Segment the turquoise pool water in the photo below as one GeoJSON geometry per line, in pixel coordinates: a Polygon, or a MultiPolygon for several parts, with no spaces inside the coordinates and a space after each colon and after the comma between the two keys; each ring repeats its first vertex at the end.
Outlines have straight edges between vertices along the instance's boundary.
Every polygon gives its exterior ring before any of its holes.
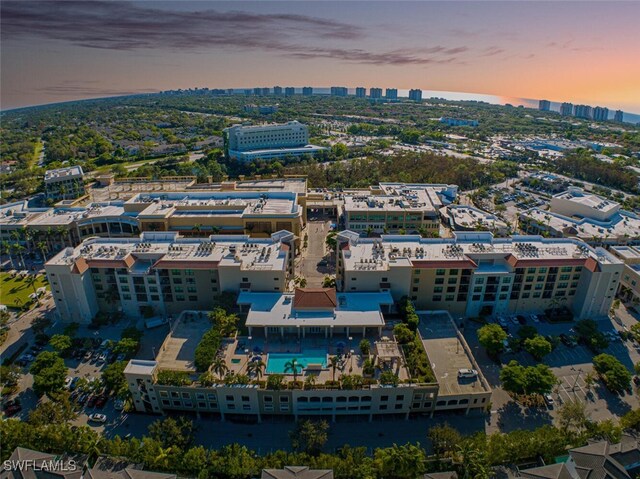
{"type": "MultiPolygon", "coordinates": [[[[269,353],[267,359],[267,365],[266,370],[267,374],[285,374],[285,364],[295,358],[302,368],[298,368],[298,373],[301,373],[303,368],[306,368],[308,364],[322,364],[323,367],[326,367],[327,355],[326,351],[318,351],[309,350],[299,353],[269,353]]],[[[290,370],[287,374],[293,374],[290,370]]]]}

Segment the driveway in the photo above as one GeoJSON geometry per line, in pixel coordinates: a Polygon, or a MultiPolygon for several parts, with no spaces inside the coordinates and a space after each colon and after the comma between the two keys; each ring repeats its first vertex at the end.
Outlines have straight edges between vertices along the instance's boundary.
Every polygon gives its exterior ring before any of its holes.
{"type": "Polygon", "coordinates": [[[325,245],[325,239],[327,234],[330,230],[331,221],[322,219],[321,220],[309,221],[305,232],[308,236],[308,247],[303,252],[296,268],[297,275],[302,276],[306,278],[308,287],[321,287],[325,275],[332,274],[335,270],[333,265],[331,256],[325,245]],[[321,266],[317,264],[322,260],[326,260],[328,264],[321,266]]]}

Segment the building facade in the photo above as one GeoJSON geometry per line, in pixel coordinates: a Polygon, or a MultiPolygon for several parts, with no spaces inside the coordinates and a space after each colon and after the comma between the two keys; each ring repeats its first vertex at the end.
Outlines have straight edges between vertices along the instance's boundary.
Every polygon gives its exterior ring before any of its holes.
{"type": "Polygon", "coordinates": [[[416,101],[418,102],[422,101],[422,90],[418,89],[411,89],[409,92],[409,100],[416,101]]]}
{"type": "Polygon", "coordinates": [[[550,111],[551,109],[551,102],[548,100],[540,100],[539,103],[539,110],[542,111],[550,111]]]}
{"type": "Polygon", "coordinates": [[[574,110],[574,116],[578,118],[587,119],[593,119],[593,110],[591,106],[585,105],[575,105],[574,110]]]}
{"type": "Polygon", "coordinates": [[[593,119],[596,121],[608,121],[609,117],[609,112],[608,108],[604,107],[598,107],[600,106],[593,108],[593,119]]]}
{"type": "Polygon", "coordinates": [[[366,88],[362,87],[357,87],[355,90],[355,96],[358,98],[365,98],[366,96],[366,88]]]}
{"type": "Polygon", "coordinates": [[[348,292],[390,290],[395,299],[409,297],[419,309],[433,310],[446,309],[452,314],[472,317],[514,313],[540,313],[552,308],[565,307],[571,310],[576,318],[593,318],[607,315],[622,275],[623,263],[602,248],[592,249],[581,241],[570,239],[547,239],[537,236],[515,236],[508,238],[494,238],[491,233],[455,233],[455,239],[423,239],[418,236],[384,235],[381,239],[363,238],[353,232],[347,231],[338,234],[338,252],[337,277],[338,290],[348,292]]]}
{"type": "Polygon", "coordinates": [[[560,114],[564,116],[572,116],[574,111],[574,105],[571,103],[567,102],[563,102],[561,105],[560,110],[560,114]]]}
{"type": "Polygon", "coordinates": [[[336,86],[332,86],[330,90],[331,95],[333,96],[346,97],[348,94],[348,88],[346,87],[336,86]]]}
{"type": "Polygon", "coordinates": [[[624,246],[617,245],[610,248],[611,253],[622,260],[625,264],[620,283],[620,287],[619,294],[621,299],[636,304],[640,304],[640,247],[624,246]]]}
{"type": "Polygon", "coordinates": [[[87,323],[99,312],[119,312],[130,318],[148,314],[166,318],[188,309],[208,310],[214,307],[214,297],[223,292],[238,292],[242,289],[253,291],[284,291],[293,265],[293,234],[284,231],[276,233],[269,239],[252,239],[246,236],[211,236],[206,239],[187,239],[173,233],[142,233],[138,239],[88,239],[76,248],[67,248],[46,263],[45,268],[59,316],[63,321],[87,323]]]}
{"type": "Polygon", "coordinates": [[[85,195],[84,178],[84,174],[81,166],[72,166],[74,167],[63,168],[46,171],[44,179],[45,189],[45,194],[47,199],[53,201],[72,199],[85,195]]]}
{"type": "Polygon", "coordinates": [[[398,98],[398,90],[394,88],[387,88],[385,92],[385,98],[388,100],[397,100],[398,98]]]}
{"type": "Polygon", "coordinates": [[[305,96],[312,96],[313,94],[313,88],[311,87],[303,87],[302,90],[302,95],[305,96]]]}
{"type": "Polygon", "coordinates": [[[382,98],[382,88],[370,88],[369,93],[370,98],[373,99],[378,99],[382,98]]]}

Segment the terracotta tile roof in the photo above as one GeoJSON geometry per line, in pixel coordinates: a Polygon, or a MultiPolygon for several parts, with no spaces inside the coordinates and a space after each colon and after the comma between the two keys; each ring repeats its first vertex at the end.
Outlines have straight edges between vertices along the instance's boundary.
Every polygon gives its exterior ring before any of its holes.
{"type": "Polygon", "coordinates": [[[332,288],[296,288],[294,298],[294,309],[302,309],[335,308],[337,305],[336,290],[332,288]]]}

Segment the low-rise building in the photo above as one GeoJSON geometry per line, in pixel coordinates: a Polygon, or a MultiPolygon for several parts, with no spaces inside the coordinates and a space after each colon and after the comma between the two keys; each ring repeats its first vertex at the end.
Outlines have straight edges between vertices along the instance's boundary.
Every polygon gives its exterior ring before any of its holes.
{"type": "Polygon", "coordinates": [[[332,470],[323,470],[311,469],[306,466],[286,466],[282,469],[263,469],[261,475],[261,479],[334,479],[334,475],[332,470]]]}
{"type": "Polygon", "coordinates": [[[81,165],[45,171],[44,180],[46,198],[53,201],[76,198],[85,195],[84,179],[84,175],[81,165]]]}
{"type": "Polygon", "coordinates": [[[558,193],[567,189],[567,182],[560,177],[549,173],[541,172],[536,172],[529,175],[523,179],[523,183],[531,188],[540,189],[550,193],[558,193]]]}
{"type": "Polygon", "coordinates": [[[457,195],[457,185],[429,184],[379,183],[380,185],[361,192],[346,193],[344,197],[344,224],[347,229],[363,234],[372,233],[383,233],[404,231],[408,233],[437,234],[440,228],[439,209],[454,201],[457,195]]]}
{"type": "Polygon", "coordinates": [[[509,233],[509,226],[495,215],[471,206],[463,205],[450,205],[440,209],[441,216],[446,223],[455,231],[490,231],[497,236],[503,236],[509,233]]]}
{"type": "MultiPolygon", "coordinates": [[[[381,336],[374,329],[366,334],[372,341],[371,352],[361,353],[358,345],[362,336],[354,338],[342,332],[325,338],[325,332],[315,332],[310,326],[304,336],[293,332],[253,335],[224,339],[215,357],[224,361],[226,373],[210,371],[210,381],[204,383],[193,365],[193,355],[201,336],[212,327],[205,313],[185,312],[174,323],[155,360],[131,360],[124,371],[136,411],[161,414],[173,411],[190,411],[202,415],[230,419],[253,418],[258,421],[274,416],[315,417],[363,416],[373,419],[389,416],[408,418],[412,415],[433,414],[440,411],[458,411],[465,414],[482,412],[491,400],[491,388],[477,366],[470,349],[447,312],[429,313],[421,319],[438,330],[437,339],[425,338],[419,342],[425,349],[425,368],[437,372],[428,383],[412,380],[407,368],[402,347],[394,340],[391,327],[385,325],[381,336]],[[366,374],[364,365],[371,361],[384,371],[398,377],[396,382],[380,382],[381,374],[378,370],[366,374]],[[180,386],[164,379],[166,371],[179,371],[185,379],[180,386]],[[474,369],[475,375],[471,378],[460,377],[459,369],[474,369]],[[306,385],[302,388],[288,383],[292,376],[306,385]],[[237,384],[235,378],[247,378],[237,384]],[[272,376],[280,381],[271,382],[272,376]]],[[[323,299],[318,306],[313,306],[325,292],[319,291],[296,291],[308,317],[320,315],[329,308],[323,299]]],[[[354,313],[350,319],[356,324],[358,315],[354,313]]],[[[353,304],[365,305],[364,297],[353,304]]],[[[347,295],[353,299],[361,293],[347,295]]],[[[305,321],[300,315],[295,321],[305,321]]]]}
{"type": "Polygon", "coordinates": [[[285,291],[293,263],[293,234],[283,231],[275,233],[269,239],[254,239],[247,236],[212,235],[205,239],[184,238],[175,233],[143,233],[136,239],[95,238],[86,240],[75,248],[67,248],[46,263],[45,268],[59,316],[63,321],[90,322],[98,312],[118,312],[130,317],[148,315],[166,317],[177,314],[187,309],[213,309],[215,296],[223,292],[256,291],[285,291]]]}
{"type": "Polygon", "coordinates": [[[461,119],[445,117],[440,117],[439,122],[448,126],[468,126],[475,127],[479,124],[477,120],[461,119]]]}
{"type": "Polygon", "coordinates": [[[567,191],[556,194],[551,198],[549,210],[534,208],[521,213],[519,219],[520,229],[526,233],[537,234],[554,237],[577,237],[590,244],[598,245],[609,244],[635,244],[640,242],[640,217],[635,214],[621,209],[619,203],[584,191],[579,188],[570,187],[567,191]]]}
{"type": "Polygon", "coordinates": [[[380,238],[362,238],[356,232],[346,231],[338,234],[337,286],[339,291],[355,292],[389,290],[395,299],[409,297],[416,305],[417,309],[434,310],[445,309],[456,315],[471,317],[495,315],[509,313],[539,313],[562,306],[570,309],[576,318],[593,318],[607,315],[622,275],[624,263],[602,248],[593,249],[583,242],[575,239],[548,239],[538,236],[514,236],[506,238],[494,238],[490,232],[455,232],[453,239],[427,239],[409,235],[384,235],[380,238]]]}

